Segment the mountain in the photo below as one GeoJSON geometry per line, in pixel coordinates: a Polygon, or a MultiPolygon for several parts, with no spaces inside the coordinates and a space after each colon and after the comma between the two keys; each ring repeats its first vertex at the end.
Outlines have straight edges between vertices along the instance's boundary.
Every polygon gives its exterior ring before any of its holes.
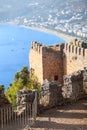
{"type": "Polygon", "coordinates": [[[71,0],[73,1],[67,0],[55,0],[57,1],[49,0],[50,1],[44,0],[31,0],[33,1],[28,0],[24,1],[26,0],[19,0],[21,1],[15,0],[0,0],[0,17],[1,21],[2,19],[19,17],[26,16],[32,17],[33,14],[35,16],[39,15],[44,16],[45,14],[46,18],[52,10],[54,13],[58,11],[57,10],[59,11],[64,10],[66,11],[67,9],[71,9],[72,13],[79,12],[81,9],[81,11],[85,11],[87,7],[87,0],[71,0]]]}

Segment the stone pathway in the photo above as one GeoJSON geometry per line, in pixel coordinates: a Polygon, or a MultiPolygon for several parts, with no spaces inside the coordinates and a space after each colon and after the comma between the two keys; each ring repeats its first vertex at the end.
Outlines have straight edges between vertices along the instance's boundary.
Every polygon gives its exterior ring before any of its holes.
{"type": "Polygon", "coordinates": [[[76,103],[69,104],[65,106],[59,106],[56,108],[51,109],[46,111],[38,117],[37,118],[36,123],[33,128],[30,129],[33,130],[87,130],[87,99],[83,99],[85,100],[81,100],[76,103]]]}
{"type": "Polygon", "coordinates": [[[56,108],[51,109],[44,112],[45,113],[40,114],[39,118],[38,116],[35,124],[32,128],[26,129],[12,129],[15,130],[87,130],[87,99],[83,99],[85,100],[80,100],[76,103],[69,104],[65,106],[59,106],[56,108]]]}

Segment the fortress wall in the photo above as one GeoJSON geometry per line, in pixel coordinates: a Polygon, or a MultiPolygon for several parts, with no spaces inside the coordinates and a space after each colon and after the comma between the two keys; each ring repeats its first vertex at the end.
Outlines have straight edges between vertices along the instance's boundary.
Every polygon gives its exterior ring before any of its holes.
{"type": "MultiPolygon", "coordinates": [[[[63,64],[64,66],[64,74],[70,74],[74,72],[75,71],[76,71],[80,70],[87,66],[87,49],[83,48],[82,47],[73,45],[66,44],[64,48],[63,64]]],[[[77,45],[77,43],[75,44],[77,45]]]]}
{"type": "Polygon", "coordinates": [[[48,79],[50,81],[57,81],[59,83],[63,83],[63,62],[62,51],[63,51],[61,47],[61,45],[57,46],[51,47],[44,47],[43,50],[43,79],[48,79]]]}
{"type": "Polygon", "coordinates": [[[43,80],[43,73],[42,60],[42,45],[37,43],[38,42],[32,42],[32,46],[30,50],[29,58],[30,64],[30,68],[33,68],[35,70],[35,74],[38,78],[38,79],[42,84],[43,80]]]}
{"type": "Polygon", "coordinates": [[[71,74],[72,73],[79,70],[84,69],[82,68],[87,67],[87,48],[84,47],[87,45],[86,43],[75,40],[70,44],[65,44],[50,46],[44,46],[41,44],[36,42],[32,42],[32,46],[30,52],[30,68],[33,68],[35,71],[35,73],[41,83],[42,83],[44,79],[47,79],[51,81],[57,81],[59,83],[63,83],[63,75],[71,74]]]}
{"type": "Polygon", "coordinates": [[[63,59],[62,55],[63,51],[63,47],[64,45],[47,46],[43,46],[40,44],[36,42],[32,42],[32,46],[30,52],[30,58],[29,56],[30,62],[30,68],[33,68],[35,70],[35,74],[38,78],[41,84],[43,81],[43,80],[47,79],[51,81],[51,80],[55,80],[55,78],[57,82],[58,81],[60,83],[62,83],[63,79],[63,59]]]}

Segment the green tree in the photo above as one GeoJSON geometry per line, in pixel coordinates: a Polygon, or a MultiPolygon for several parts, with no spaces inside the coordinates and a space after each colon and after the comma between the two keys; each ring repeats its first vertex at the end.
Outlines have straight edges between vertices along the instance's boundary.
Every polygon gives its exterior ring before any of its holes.
{"type": "Polygon", "coordinates": [[[40,88],[40,83],[39,83],[37,78],[34,74],[34,70],[32,69],[31,68],[30,73],[27,67],[23,67],[21,71],[16,73],[14,79],[13,84],[12,82],[6,91],[6,95],[9,101],[14,105],[16,105],[16,95],[18,90],[26,88],[24,89],[37,89],[39,92],[40,88]]]}
{"type": "Polygon", "coordinates": [[[3,90],[4,92],[4,85],[0,85],[0,90],[3,90]]]}

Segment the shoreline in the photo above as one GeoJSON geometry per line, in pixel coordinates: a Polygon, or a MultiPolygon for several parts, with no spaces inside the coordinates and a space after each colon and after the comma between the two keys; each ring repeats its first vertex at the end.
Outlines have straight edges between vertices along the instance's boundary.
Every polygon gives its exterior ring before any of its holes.
{"type": "Polygon", "coordinates": [[[74,39],[76,39],[76,37],[67,35],[56,31],[54,30],[49,29],[42,27],[38,28],[40,27],[33,27],[22,25],[20,25],[20,27],[24,27],[25,28],[39,31],[51,34],[55,35],[59,37],[65,41],[66,43],[70,42],[74,39]]]}
{"type": "MultiPolygon", "coordinates": [[[[2,25],[9,25],[17,26],[25,28],[39,31],[50,34],[60,37],[62,39],[67,43],[68,43],[77,38],[77,39],[81,39],[80,38],[68,35],[61,32],[55,31],[57,30],[48,29],[44,27],[36,27],[34,26],[30,27],[32,26],[23,25],[19,25],[15,23],[11,22],[13,23],[6,23],[2,25]]],[[[1,25],[3,24],[0,24],[1,25]]]]}

